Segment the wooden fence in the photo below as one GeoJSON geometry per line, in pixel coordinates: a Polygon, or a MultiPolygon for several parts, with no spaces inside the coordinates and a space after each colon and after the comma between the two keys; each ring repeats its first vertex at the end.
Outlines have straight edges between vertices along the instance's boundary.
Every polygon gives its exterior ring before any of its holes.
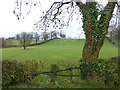
{"type": "Polygon", "coordinates": [[[72,70],[75,69],[80,69],[84,67],[76,67],[72,68],[64,69],[59,70],[59,67],[56,65],[55,64],[51,65],[52,67],[51,66],[51,71],[46,72],[42,72],[30,75],[33,77],[35,77],[41,74],[49,75],[51,77],[50,81],[53,85],[54,84],[56,83],[56,79],[58,76],[67,77],[71,77],[70,81],[72,78],[73,77],[84,77],[88,76],[86,77],[91,76],[97,76],[95,75],[86,75],[88,74],[84,75],[73,75],[73,74],[72,70]],[[57,74],[58,72],[62,72],[63,71],[70,71],[72,73],[69,75],[57,74]]]}
{"type": "MultiPolygon", "coordinates": [[[[66,71],[75,69],[79,69],[83,67],[75,67],[73,68],[64,69],[60,70],[56,70],[54,69],[53,71],[43,72],[38,73],[34,74],[31,75],[33,76],[37,76],[41,74],[50,75],[54,75],[52,74],[59,76],[68,77],[72,77],[70,76],[75,77],[79,77],[84,75],[68,75],[56,74],[58,72],[66,71]]],[[[96,76],[94,75],[85,75],[88,76],[96,76]]]]}

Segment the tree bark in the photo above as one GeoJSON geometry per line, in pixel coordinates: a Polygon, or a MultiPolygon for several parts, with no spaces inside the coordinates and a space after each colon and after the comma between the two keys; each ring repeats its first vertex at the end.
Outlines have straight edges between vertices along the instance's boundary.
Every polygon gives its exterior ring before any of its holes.
{"type": "Polygon", "coordinates": [[[24,51],[26,48],[26,46],[24,46],[24,51]]]}
{"type": "MultiPolygon", "coordinates": [[[[103,44],[104,43],[99,44],[101,45],[95,46],[93,42],[90,41],[93,41],[89,39],[88,41],[87,39],[83,49],[82,57],[84,60],[93,61],[98,60],[99,53],[101,48],[103,44]]],[[[103,41],[104,40],[100,41],[103,42],[103,41]]]]}
{"type": "Polygon", "coordinates": [[[100,16],[101,14],[101,16],[99,20],[97,20],[98,18],[98,10],[96,6],[96,3],[94,2],[86,2],[86,4],[82,4],[79,2],[75,3],[79,6],[83,15],[83,30],[85,31],[86,39],[85,44],[83,50],[82,58],[85,60],[92,61],[98,60],[99,54],[100,51],[103,45],[103,44],[105,37],[106,33],[107,35],[110,19],[111,21],[112,14],[114,10],[116,2],[108,2],[108,3],[103,10],[103,12],[102,10],[100,16]],[[92,38],[95,37],[96,37],[97,35],[97,38],[92,38]],[[92,4],[92,8],[91,6],[92,4]]]}
{"type": "MultiPolygon", "coordinates": [[[[90,61],[94,61],[98,60],[99,54],[100,51],[103,45],[105,38],[106,33],[107,35],[110,19],[111,21],[112,14],[115,7],[116,2],[108,2],[108,3],[101,13],[100,15],[96,6],[98,4],[94,2],[86,2],[86,4],[84,4],[77,2],[76,4],[80,7],[83,17],[83,29],[85,33],[86,39],[85,44],[83,49],[82,58],[83,60],[90,61]],[[98,21],[98,16],[101,15],[99,20],[98,21]]],[[[91,79],[86,76],[87,72],[87,71],[83,69],[85,68],[81,69],[81,74],[84,75],[80,78],[85,79],[91,79]]],[[[84,65],[83,66],[84,68],[84,65]]],[[[92,80],[92,77],[91,78],[92,80]]]]}

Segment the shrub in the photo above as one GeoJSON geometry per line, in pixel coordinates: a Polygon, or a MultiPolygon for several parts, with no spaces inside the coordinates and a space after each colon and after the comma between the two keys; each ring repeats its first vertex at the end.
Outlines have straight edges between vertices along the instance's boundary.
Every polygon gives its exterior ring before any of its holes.
{"type": "Polygon", "coordinates": [[[118,80],[119,82],[118,78],[119,80],[118,73],[118,66],[116,62],[107,61],[103,60],[93,61],[95,62],[92,61],[80,60],[80,67],[83,67],[79,70],[81,70],[81,74],[83,74],[83,78],[85,79],[87,75],[91,75],[95,76],[93,75],[99,76],[99,77],[104,83],[108,88],[110,86],[117,87],[116,85],[118,85],[118,80]],[[116,86],[113,86],[114,85],[116,86]]]}
{"type": "Polygon", "coordinates": [[[13,85],[13,84],[25,82],[31,82],[32,79],[33,81],[34,76],[32,74],[39,72],[40,72],[43,67],[43,63],[42,62],[32,61],[23,61],[9,60],[3,60],[2,63],[2,85],[5,86],[13,85]]]}

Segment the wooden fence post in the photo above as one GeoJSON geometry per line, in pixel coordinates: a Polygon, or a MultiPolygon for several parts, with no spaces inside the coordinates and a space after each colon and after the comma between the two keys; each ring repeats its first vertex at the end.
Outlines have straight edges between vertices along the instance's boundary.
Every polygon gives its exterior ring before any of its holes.
{"type": "Polygon", "coordinates": [[[55,72],[53,73],[51,73],[51,82],[50,80],[51,84],[56,84],[57,75],[56,74],[58,73],[53,71],[58,71],[59,69],[59,68],[56,64],[52,64],[51,67],[51,71],[55,72]]]}

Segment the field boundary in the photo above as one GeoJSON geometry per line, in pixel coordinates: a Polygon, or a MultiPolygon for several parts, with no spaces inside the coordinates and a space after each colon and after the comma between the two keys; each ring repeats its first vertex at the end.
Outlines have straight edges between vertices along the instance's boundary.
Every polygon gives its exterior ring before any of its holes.
{"type": "Polygon", "coordinates": [[[41,74],[49,75],[56,76],[71,77],[75,77],[86,76],[97,76],[95,75],[72,75],[74,74],[69,75],[57,74],[57,72],[67,71],[70,70],[70,71],[74,69],[80,69],[84,67],[75,67],[73,68],[63,69],[59,70],[55,70],[46,72],[42,72],[34,74],[32,74],[33,77],[37,76],[41,74]]]}
{"type": "MultiPolygon", "coordinates": [[[[38,43],[34,43],[29,45],[30,46],[40,45],[48,42],[54,39],[51,39],[49,40],[38,43]]],[[[5,47],[0,47],[3,48],[10,48],[19,47],[23,47],[20,45],[12,45],[5,47]]]]}

